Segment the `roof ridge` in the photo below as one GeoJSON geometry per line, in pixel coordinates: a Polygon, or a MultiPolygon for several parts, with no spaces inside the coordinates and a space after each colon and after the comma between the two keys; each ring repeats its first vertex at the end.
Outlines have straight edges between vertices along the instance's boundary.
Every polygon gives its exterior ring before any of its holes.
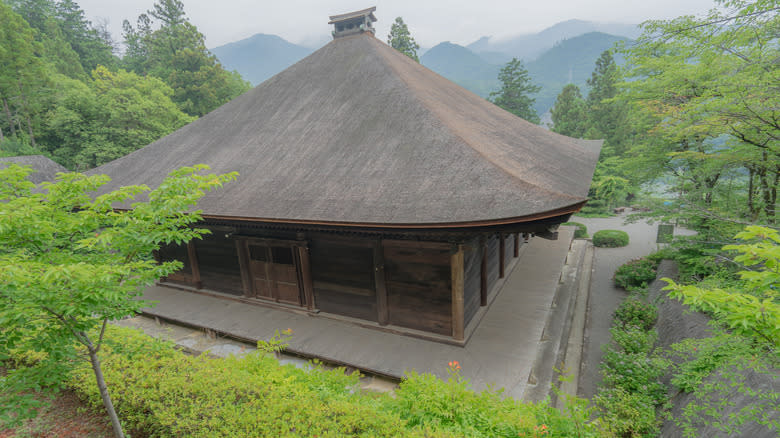
{"type": "MultiPolygon", "coordinates": [[[[587,199],[587,197],[580,197],[554,190],[530,181],[514,173],[501,164],[500,161],[477,149],[459,133],[452,129],[447,123],[442,123],[443,127],[451,134],[461,140],[464,145],[482,157],[488,162],[512,178],[521,181],[526,184],[536,187],[546,192],[575,200],[580,200],[587,199]]],[[[415,91],[415,88],[411,82],[403,73],[403,72],[395,67],[392,62],[385,63],[395,72],[397,77],[405,84],[419,103],[437,119],[441,120],[437,113],[436,109],[427,104],[425,99],[421,99],[415,91]]],[[[399,59],[405,59],[404,62],[414,62],[414,61],[377,39],[373,38],[380,47],[385,48],[391,48],[393,52],[401,56],[399,59]]],[[[449,82],[449,80],[434,71],[429,69],[420,63],[415,63],[429,72],[449,82]]],[[[385,61],[388,61],[388,57],[391,52],[384,50],[378,50],[379,53],[385,61]]],[[[466,89],[461,87],[464,91],[473,95],[483,100],[483,98],[466,89]]]]}

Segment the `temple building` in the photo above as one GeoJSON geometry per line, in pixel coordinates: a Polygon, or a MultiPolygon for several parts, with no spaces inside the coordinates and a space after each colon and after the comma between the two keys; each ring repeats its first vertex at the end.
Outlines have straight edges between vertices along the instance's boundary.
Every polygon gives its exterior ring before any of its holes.
{"type": "Polygon", "coordinates": [[[217,173],[239,171],[238,180],[204,196],[198,205],[210,234],[187,245],[162,248],[159,258],[183,260],[184,268],[162,282],[171,287],[352,322],[359,325],[463,345],[495,291],[494,284],[510,270],[527,235],[555,238],[555,228],[584,206],[601,143],[562,136],[523,120],[451,82],[390,47],[374,36],[374,7],[366,10],[331,17],[334,39],[319,50],[246,93],[175,132],[135,152],[95,169],[112,177],[108,189],[143,183],[155,187],[172,169],[204,162],[217,173]]]}

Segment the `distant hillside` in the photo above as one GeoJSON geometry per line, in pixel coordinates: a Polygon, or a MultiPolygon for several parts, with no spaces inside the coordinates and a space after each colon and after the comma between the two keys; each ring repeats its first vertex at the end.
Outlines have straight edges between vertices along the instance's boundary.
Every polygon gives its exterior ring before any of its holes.
{"type": "Polygon", "coordinates": [[[448,42],[443,42],[428,50],[421,58],[421,63],[425,66],[456,83],[483,97],[487,97],[490,92],[494,89],[500,66],[489,63],[465,47],[448,42]]]}
{"type": "MultiPolygon", "coordinates": [[[[595,62],[602,52],[614,46],[617,41],[626,40],[626,38],[595,32],[562,40],[533,61],[524,63],[532,78],[533,83],[542,86],[542,90],[536,95],[536,109],[540,116],[550,109],[564,85],[571,82],[579,85],[584,95],[587,93],[586,82],[595,67],[595,62]]],[[[485,98],[500,85],[496,76],[504,63],[492,63],[467,48],[447,42],[438,45],[426,52],[421,61],[425,66],[479,95],[485,98]]]]}
{"type": "Polygon", "coordinates": [[[553,107],[556,97],[567,83],[573,83],[579,86],[584,96],[587,92],[586,82],[595,67],[595,62],[602,52],[612,47],[619,41],[630,41],[626,38],[598,32],[592,32],[577,37],[563,40],[531,62],[525,65],[536,84],[542,86],[542,90],[536,95],[536,108],[540,114],[553,107]]]}
{"type": "Polygon", "coordinates": [[[244,79],[250,81],[253,85],[257,85],[276,74],[313,52],[314,50],[291,43],[275,35],[257,34],[248,38],[211,49],[226,69],[238,71],[244,79]]]}
{"type": "Polygon", "coordinates": [[[558,42],[564,39],[571,38],[593,32],[598,32],[625,37],[631,39],[636,38],[640,32],[638,26],[631,24],[609,23],[598,23],[580,20],[569,20],[554,25],[538,33],[521,35],[507,39],[498,40],[491,37],[483,37],[466,47],[481,56],[484,52],[488,52],[487,56],[492,56],[496,53],[502,53],[512,57],[517,57],[529,62],[545,51],[551,48],[558,42]]]}

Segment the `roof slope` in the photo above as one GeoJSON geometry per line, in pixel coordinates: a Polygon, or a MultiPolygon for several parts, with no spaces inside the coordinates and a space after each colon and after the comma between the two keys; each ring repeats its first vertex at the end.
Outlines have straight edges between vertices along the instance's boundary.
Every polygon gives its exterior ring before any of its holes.
{"type": "Polygon", "coordinates": [[[171,169],[204,162],[217,172],[239,171],[239,180],[205,196],[198,205],[205,215],[281,221],[378,225],[484,223],[501,219],[538,217],[562,209],[575,210],[586,198],[600,143],[586,143],[550,132],[520,119],[425,68],[368,34],[339,38],[250,91],[192,123],[142,149],[93,170],[113,177],[108,189],[141,182],[155,187],[171,169]]]}
{"type": "Polygon", "coordinates": [[[16,164],[22,166],[29,166],[35,171],[27,177],[32,183],[39,184],[44,181],[54,181],[58,172],[69,172],[66,168],[46,157],[42,155],[30,155],[28,156],[4,157],[0,157],[0,166],[7,164],[16,164]]]}

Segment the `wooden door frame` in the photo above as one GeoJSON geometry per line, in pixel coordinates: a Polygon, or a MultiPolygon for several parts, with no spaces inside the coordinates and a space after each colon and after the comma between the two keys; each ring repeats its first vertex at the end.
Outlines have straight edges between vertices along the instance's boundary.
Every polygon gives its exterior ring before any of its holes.
{"type": "Polygon", "coordinates": [[[272,283],[271,293],[273,302],[280,303],[275,278],[271,278],[267,265],[273,263],[271,247],[286,247],[292,251],[293,264],[295,268],[300,300],[299,306],[311,310],[315,309],[311,276],[308,241],[302,240],[286,240],[248,236],[235,236],[244,293],[245,298],[257,298],[253,283],[249,247],[251,245],[260,246],[266,248],[268,261],[266,267],[266,274],[272,283]]]}

